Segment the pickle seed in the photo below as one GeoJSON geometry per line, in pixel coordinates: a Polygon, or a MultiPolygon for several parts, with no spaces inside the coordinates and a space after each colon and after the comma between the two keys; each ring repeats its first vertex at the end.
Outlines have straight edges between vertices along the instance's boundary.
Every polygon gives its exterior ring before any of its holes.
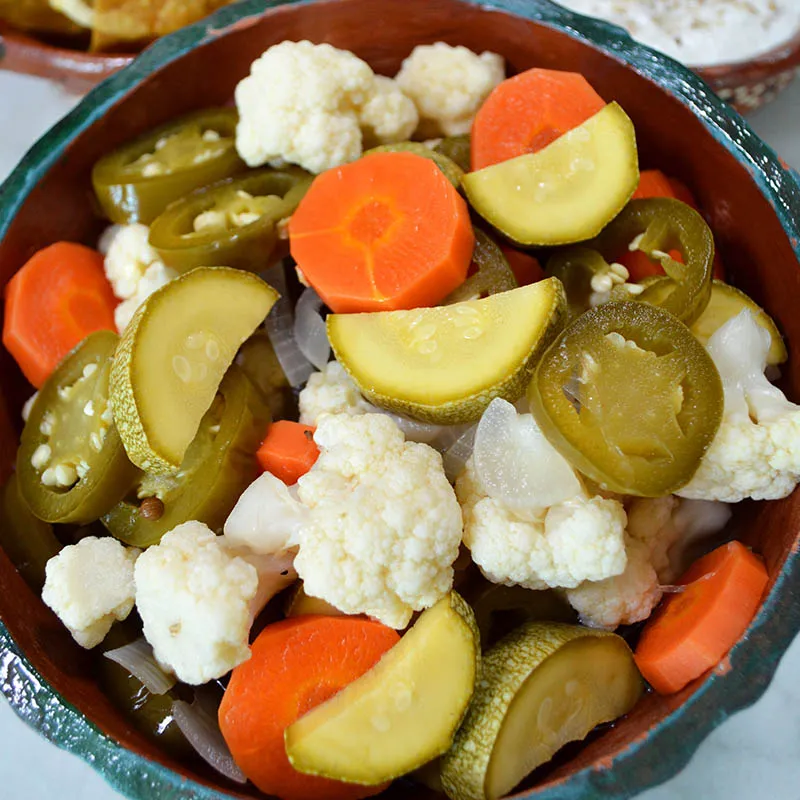
{"type": "Polygon", "coordinates": [[[188,384],[192,379],[192,370],[188,360],[183,355],[174,355],[172,361],[172,366],[175,373],[182,382],[188,384]]]}
{"type": "Polygon", "coordinates": [[[205,353],[207,357],[210,361],[215,361],[219,358],[220,354],[220,349],[219,345],[217,341],[213,339],[209,339],[206,343],[205,348],[205,353]]]}

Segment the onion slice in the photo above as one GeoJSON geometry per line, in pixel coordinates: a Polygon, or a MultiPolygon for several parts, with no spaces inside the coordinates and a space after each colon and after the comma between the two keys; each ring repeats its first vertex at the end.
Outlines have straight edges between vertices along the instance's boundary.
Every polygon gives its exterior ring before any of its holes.
{"type": "Polygon", "coordinates": [[[531,414],[518,414],[513,404],[496,397],[487,408],[477,426],[474,449],[474,459],[477,476],[489,496],[518,514],[539,513],[544,509],[582,493],[583,487],[576,473],[564,457],[555,450],[542,433],[531,414]]]}
{"type": "Polygon", "coordinates": [[[127,645],[105,652],[104,656],[122,667],[142,683],[152,695],[163,695],[173,687],[177,681],[175,677],[165,672],[156,660],[151,646],[144,638],[140,637],[127,645]]]}
{"type": "Polygon", "coordinates": [[[443,462],[446,475],[451,482],[455,481],[463,470],[468,460],[473,454],[474,445],[477,426],[473,425],[468,428],[447,448],[443,454],[443,462]]]}
{"type": "Polygon", "coordinates": [[[283,262],[281,262],[263,273],[262,277],[280,294],[279,298],[266,318],[265,327],[276,356],[290,385],[295,388],[303,386],[314,371],[314,367],[299,348],[294,336],[294,317],[289,297],[283,262]]]}
{"type": "Polygon", "coordinates": [[[221,732],[215,715],[212,714],[198,696],[191,705],[181,700],[173,702],[172,714],[176,723],[188,741],[204,761],[224,776],[237,783],[244,784],[248,779],[235,762],[221,732]]]}
{"type": "Polygon", "coordinates": [[[296,343],[301,352],[318,370],[322,370],[329,361],[331,349],[327,334],[326,324],[320,312],[323,305],[323,301],[312,288],[308,287],[302,292],[295,309],[295,317],[293,330],[296,343]]]}

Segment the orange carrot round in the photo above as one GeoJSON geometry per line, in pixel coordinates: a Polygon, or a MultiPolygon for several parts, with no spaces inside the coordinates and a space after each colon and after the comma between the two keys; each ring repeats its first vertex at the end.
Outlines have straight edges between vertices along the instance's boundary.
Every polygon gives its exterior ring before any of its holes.
{"type": "Polygon", "coordinates": [[[38,252],[8,281],[5,299],[5,315],[2,340],[26,377],[36,388],[40,388],[65,355],[91,333],[101,329],[115,330],[114,309],[117,302],[104,273],[102,255],[82,245],[61,241],[38,252]]]}
{"type": "Polygon", "coordinates": [[[285,751],[284,732],[289,725],[371,669],[399,640],[397,632],[379,623],[356,617],[302,616],[268,625],[253,643],[251,658],[234,669],[219,710],[220,728],[235,761],[251,781],[263,792],[287,800],[357,800],[379,793],[386,786],[370,787],[350,784],[300,773],[291,766],[285,751]]]}
{"type": "Polygon", "coordinates": [[[717,549],[695,563],[678,582],[687,587],[683,592],[668,596],[644,628],[635,653],[635,660],[644,678],[662,695],[676,692],[717,664],[745,632],[755,613],[768,582],[768,575],[762,560],[736,540],[717,549]]]}
{"type": "Polygon", "coordinates": [[[640,179],[637,189],[633,195],[632,199],[642,199],[660,197],[675,198],[675,194],[671,182],[664,173],[659,170],[644,170],[640,172],[640,179]]]}
{"type": "Polygon", "coordinates": [[[262,469],[271,473],[288,485],[294,485],[300,477],[309,471],[319,456],[319,450],[313,439],[315,428],[286,420],[279,420],[270,425],[265,439],[256,455],[262,469]]]}
{"type": "Polygon", "coordinates": [[[543,279],[547,277],[537,258],[505,244],[500,244],[499,246],[509,264],[519,286],[525,286],[543,279]]]}
{"type": "Polygon", "coordinates": [[[690,189],[680,180],[673,178],[668,178],[669,183],[672,191],[672,196],[699,211],[699,208],[696,199],[690,189]]]}
{"type": "Polygon", "coordinates": [[[540,150],[568,131],[580,125],[603,108],[605,103],[581,74],[576,73],[534,68],[503,81],[493,90],[477,113],[472,127],[471,146],[471,167],[476,170],[528,153],[540,150]]]}
{"type": "Polygon", "coordinates": [[[384,152],[368,155],[350,164],[323,173],[316,178],[289,222],[291,253],[305,277],[332,310],[339,313],[405,309],[435,305],[465,281],[475,243],[467,204],[433,161],[407,152],[384,152]]]}

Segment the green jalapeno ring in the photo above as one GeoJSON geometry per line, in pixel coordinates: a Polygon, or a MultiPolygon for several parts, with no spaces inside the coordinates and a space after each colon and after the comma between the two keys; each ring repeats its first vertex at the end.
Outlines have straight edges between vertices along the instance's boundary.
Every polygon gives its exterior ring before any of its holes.
{"type": "Polygon", "coordinates": [[[111,221],[122,224],[137,222],[149,224],[171,203],[195,189],[233,175],[246,169],[235,148],[235,134],[239,116],[233,108],[203,110],[186,115],[139,136],[100,159],[92,169],[92,182],[102,210],[111,221]],[[147,175],[147,165],[141,160],[149,154],[153,156],[151,163],[157,164],[152,175],[147,175]],[[219,138],[203,138],[207,131],[213,131],[219,138]]]}
{"type": "Polygon", "coordinates": [[[363,155],[366,156],[374,153],[387,152],[408,152],[430,160],[436,164],[453,186],[457,189],[461,189],[461,181],[464,173],[461,167],[441,152],[430,148],[420,142],[407,141],[377,146],[366,151],[363,155]]]}
{"type": "Polygon", "coordinates": [[[623,494],[656,497],[674,493],[691,479],[719,427],[723,409],[723,392],[720,377],[709,355],[684,324],[668,311],[643,303],[628,301],[607,303],[580,316],[560,336],[540,361],[527,392],[532,411],[546,437],[574,467],[604,488],[623,494]]]}
{"type": "Polygon", "coordinates": [[[265,397],[252,384],[238,366],[232,365],[224,377],[215,401],[202,420],[197,434],[188,449],[180,470],[174,475],[143,474],[132,493],[104,515],[102,521],[109,532],[126,544],[142,548],[157,544],[164,534],[176,526],[189,520],[197,520],[214,529],[220,528],[241,494],[260,472],[255,454],[263,439],[270,421],[270,415],[265,397]],[[140,512],[141,501],[156,496],[163,504],[163,513],[154,519],[140,512]]]}
{"type": "Polygon", "coordinates": [[[165,264],[181,272],[203,266],[226,266],[258,272],[267,267],[277,240],[276,224],[293,213],[311,183],[312,177],[303,170],[290,168],[283,170],[259,170],[240,177],[226,179],[196,190],[171,204],[152,223],[149,240],[165,264]],[[202,213],[218,211],[225,215],[236,210],[258,213],[258,219],[235,228],[217,226],[196,232],[194,222],[202,213]],[[241,192],[250,197],[243,200],[241,192]]]}
{"type": "Polygon", "coordinates": [[[439,153],[447,157],[461,168],[462,172],[469,172],[471,169],[471,139],[469,134],[462,135],[445,138],[434,148],[435,152],[439,153]]]}
{"type": "Polygon", "coordinates": [[[547,260],[546,271],[549,275],[559,278],[564,286],[568,302],[568,313],[571,321],[590,308],[590,298],[593,291],[591,283],[594,276],[608,273],[610,265],[600,252],[588,246],[578,245],[558,250],[547,260]]]}
{"type": "Polygon", "coordinates": [[[86,338],[64,359],[40,390],[22,434],[17,457],[17,470],[21,495],[33,514],[43,521],[54,523],[87,523],[97,519],[116,504],[130,488],[139,472],[128,459],[110,413],[108,383],[112,359],[119,337],[111,331],[97,331],[86,338]],[[48,468],[55,470],[62,468],[76,479],[66,485],[45,485],[44,479],[48,468]]]}
{"type": "Polygon", "coordinates": [[[443,300],[442,305],[447,305],[515,289],[518,285],[515,276],[502,251],[489,235],[477,228],[474,232],[476,241],[472,259],[478,270],[443,300]]]}

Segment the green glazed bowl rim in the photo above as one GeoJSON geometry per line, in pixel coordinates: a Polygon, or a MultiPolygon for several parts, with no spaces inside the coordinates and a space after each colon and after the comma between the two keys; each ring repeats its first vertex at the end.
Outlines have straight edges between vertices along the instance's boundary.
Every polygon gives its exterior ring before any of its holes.
{"type": "MultiPolygon", "coordinates": [[[[702,740],[731,714],[754,703],[767,688],[781,657],[800,628],[800,573],[796,543],[768,597],[748,631],[725,660],[681,706],[616,756],[611,763],[583,769],[541,790],[532,790],[519,797],[541,800],[622,800],[672,777],[686,765],[702,740]]],[[[800,183],[795,175],[732,108],[723,103],[699,77],[677,62],[633,41],[623,28],[576,14],[545,0],[459,0],[464,3],[513,14],[553,28],[598,49],[664,87],[696,115],[721,145],[745,167],[774,209],[800,260],[800,243],[800,183]]],[[[54,744],[82,758],[104,777],[112,787],[133,800],[149,800],[157,790],[160,800],[223,800],[229,795],[195,782],[116,743],[55,692],[34,669],[0,621],[0,688],[19,717],[54,744]]],[[[127,67],[101,84],[32,147],[0,189],[0,240],[32,189],[63,154],[72,140],[96,122],[116,102],[150,74],[240,24],[279,6],[312,4],[322,0],[244,0],[156,42],[127,67]]]]}

